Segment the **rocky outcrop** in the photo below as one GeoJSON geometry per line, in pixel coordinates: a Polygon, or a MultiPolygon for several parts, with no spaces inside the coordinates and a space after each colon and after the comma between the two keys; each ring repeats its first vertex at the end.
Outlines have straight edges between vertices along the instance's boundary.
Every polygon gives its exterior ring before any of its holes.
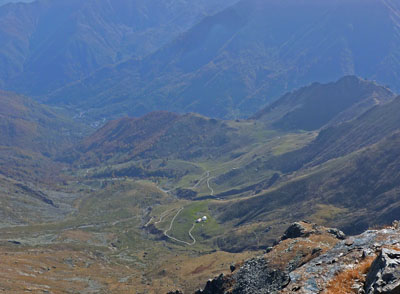
{"type": "MultiPolygon", "coordinates": [[[[376,258],[377,253],[384,248],[399,245],[400,239],[400,231],[394,227],[380,230],[369,230],[358,236],[351,237],[338,243],[336,246],[324,254],[311,260],[302,266],[294,270],[290,274],[291,281],[281,293],[292,293],[295,291],[300,294],[310,294],[319,293],[324,290],[334,283],[341,283],[336,278],[342,273],[357,270],[359,264],[366,260],[372,260],[376,258]]],[[[363,285],[354,281],[354,285],[351,285],[352,293],[363,293],[363,285]]],[[[361,277],[363,273],[360,273],[361,277]]]]}
{"type": "Polygon", "coordinates": [[[280,290],[289,283],[289,276],[287,271],[275,268],[269,265],[267,260],[263,257],[258,257],[260,258],[255,258],[248,261],[240,269],[235,276],[235,286],[232,292],[234,294],[255,294],[270,293],[272,294],[279,293],[280,290]]]}
{"type": "Polygon", "coordinates": [[[204,289],[205,290],[199,290],[194,293],[196,294],[224,294],[226,290],[228,290],[232,285],[233,281],[233,277],[229,276],[225,276],[222,274],[216,278],[212,279],[209,280],[206,285],[204,289]]]}
{"type": "Polygon", "coordinates": [[[372,265],[367,277],[365,290],[366,294],[400,294],[400,248],[394,249],[383,248],[381,253],[372,265]]]}
{"type": "Polygon", "coordinates": [[[319,226],[306,222],[296,222],[288,228],[279,242],[273,247],[268,249],[264,255],[249,260],[240,266],[232,266],[233,273],[228,276],[220,276],[215,279],[208,282],[203,290],[199,290],[196,294],[224,294],[228,293],[237,294],[261,294],[268,293],[272,294],[279,293],[290,283],[290,272],[312,259],[327,251],[341,240],[337,237],[344,235],[340,231],[319,226]]]}
{"type": "Polygon", "coordinates": [[[325,228],[325,227],[314,224],[304,221],[300,222],[296,222],[291,225],[290,225],[281,238],[281,240],[291,239],[303,237],[309,237],[310,235],[321,234],[331,234],[335,236],[337,238],[342,240],[345,239],[345,234],[341,231],[337,229],[331,228],[325,228]]]}
{"type": "Polygon", "coordinates": [[[291,225],[277,244],[268,250],[264,255],[249,260],[240,265],[234,265],[232,274],[225,276],[221,275],[217,278],[208,282],[204,290],[200,290],[195,294],[282,294],[286,293],[311,294],[320,293],[329,294],[334,293],[377,294],[400,294],[400,229],[397,223],[390,227],[379,230],[369,230],[360,235],[345,239],[344,235],[340,230],[326,228],[305,222],[298,222],[291,225]]]}

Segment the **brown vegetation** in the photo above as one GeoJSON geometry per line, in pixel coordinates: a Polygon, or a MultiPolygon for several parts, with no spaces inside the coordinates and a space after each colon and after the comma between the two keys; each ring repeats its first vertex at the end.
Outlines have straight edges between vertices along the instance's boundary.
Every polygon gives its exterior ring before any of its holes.
{"type": "Polygon", "coordinates": [[[344,294],[357,293],[357,291],[351,287],[356,283],[364,283],[365,281],[366,275],[372,264],[375,258],[376,257],[368,257],[356,266],[348,269],[348,270],[338,273],[336,277],[329,283],[327,288],[324,292],[324,294],[344,294]]]}

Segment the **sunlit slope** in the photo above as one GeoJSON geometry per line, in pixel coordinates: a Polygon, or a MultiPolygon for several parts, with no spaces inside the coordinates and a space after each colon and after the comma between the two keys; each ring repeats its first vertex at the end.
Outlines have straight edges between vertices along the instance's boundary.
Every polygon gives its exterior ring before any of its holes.
{"type": "Polygon", "coordinates": [[[90,128],[73,121],[69,116],[58,109],[51,108],[37,103],[30,99],[10,92],[0,91],[0,160],[1,164],[0,169],[1,173],[12,177],[16,177],[23,180],[33,180],[45,181],[52,177],[57,177],[60,166],[53,161],[54,155],[66,148],[74,145],[83,137],[89,133],[90,128]]]}

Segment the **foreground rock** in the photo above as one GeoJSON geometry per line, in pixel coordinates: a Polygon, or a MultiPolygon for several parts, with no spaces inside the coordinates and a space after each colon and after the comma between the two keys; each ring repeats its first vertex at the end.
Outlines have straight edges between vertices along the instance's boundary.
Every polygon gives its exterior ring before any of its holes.
{"type": "Polygon", "coordinates": [[[196,292],[196,294],[222,294],[226,293],[241,294],[281,293],[279,292],[290,283],[290,279],[289,273],[294,269],[306,263],[311,259],[316,257],[326,252],[341,240],[344,234],[338,230],[330,229],[305,222],[297,222],[290,226],[286,231],[278,244],[266,251],[269,251],[262,256],[246,261],[244,264],[235,266],[236,270],[229,276],[221,276],[208,282],[205,288],[196,292]]]}
{"type": "Polygon", "coordinates": [[[305,222],[298,222],[290,226],[276,245],[268,250],[265,254],[247,261],[240,265],[236,265],[232,274],[225,276],[221,275],[213,280],[208,281],[204,289],[196,292],[196,294],[259,294],[296,293],[303,294],[326,293],[363,293],[370,294],[375,293],[400,294],[400,231],[397,223],[391,227],[379,230],[370,230],[358,236],[346,238],[340,230],[326,228],[305,222]]]}
{"type": "Polygon", "coordinates": [[[367,277],[365,290],[367,294],[371,294],[390,293],[394,294],[396,293],[400,293],[400,248],[392,249],[383,248],[381,253],[372,265],[367,277]]]}

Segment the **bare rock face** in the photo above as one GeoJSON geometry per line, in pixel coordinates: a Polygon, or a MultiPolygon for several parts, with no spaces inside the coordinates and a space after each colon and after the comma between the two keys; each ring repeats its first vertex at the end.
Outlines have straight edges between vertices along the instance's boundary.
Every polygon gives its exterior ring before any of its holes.
{"type": "Polygon", "coordinates": [[[263,255],[249,260],[240,266],[234,266],[233,274],[226,276],[221,275],[213,280],[208,281],[204,289],[196,292],[196,294],[274,294],[280,293],[290,282],[290,272],[314,258],[328,251],[336,244],[340,241],[339,236],[345,235],[337,230],[327,228],[306,222],[296,222],[287,229],[280,241],[263,255]]]}
{"type": "Polygon", "coordinates": [[[272,294],[279,293],[280,290],[289,283],[289,276],[287,271],[282,270],[270,267],[266,259],[262,257],[248,260],[245,264],[238,272],[235,276],[236,278],[236,283],[234,288],[232,292],[234,294],[257,294],[270,293],[272,294]]]}
{"type": "Polygon", "coordinates": [[[296,222],[289,226],[289,227],[285,232],[281,239],[281,240],[292,239],[300,237],[304,237],[310,235],[312,231],[313,230],[307,230],[307,228],[303,224],[296,222]]]}
{"type": "Polygon", "coordinates": [[[301,222],[296,222],[290,225],[281,238],[282,241],[288,239],[293,239],[303,237],[308,237],[312,235],[319,234],[330,234],[341,240],[345,239],[345,234],[341,231],[337,229],[331,228],[326,228],[322,226],[318,226],[318,225],[303,221],[301,222]]]}
{"type": "Polygon", "coordinates": [[[372,265],[367,277],[365,290],[366,294],[400,294],[400,249],[391,249],[383,248],[381,253],[372,265]]]}
{"type": "Polygon", "coordinates": [[[205,290],[199,290],[194,294],[224,294],[227,289],[229,289],[232,284],[232,277],[226,276],[222,274],[216,278],[209,280],[206,285],[204,289],[205,290]]]}
{"type": "Polygon", "coordinates": [[[208,282],[204,290],[200,290],[195,294],[283,294],[287,293],[306,294],[327,293],[400,294],[400,226],[397,221],[390,227],[379,230],[369,230],[357,236],[353,236],[346,239],[343,233],[339,230],[327,228],[306,222],[298,222],[291,225],[280,240],[263,255],[249,260],[240,265],[234,265],[232,274],[226,276],[222,275],[208,282]]]}
{"type": "MultiPolygon", "coordinates": [[[[331,283],[342,273],[355,268],[367,259],[375,259],[377,254],[381,250],[385,251],[385,248],[392,248],[400,245],[400,231],[393,227],[380,230],[369,230],[360,235],[349,238],[340,242],[330,250],[323,254],[311,260],[302,266],[290,272],[290,283],[280,293],[316,294],[326,290],[331,283]]],[[[359,293],[363,293],[364,283],[358,289],[359,293]]],[[[390,279],[385,279],[380,286],[383,287],[390,279]]],[[[370,293],[400,293],[400,292],[377,292],[371,291],[370,293]]],[[[368,279],[373,282],[374,278],[371,277],[368,279]]],[[[368,270],[369,274],[372,271],[368,270]]]]}

